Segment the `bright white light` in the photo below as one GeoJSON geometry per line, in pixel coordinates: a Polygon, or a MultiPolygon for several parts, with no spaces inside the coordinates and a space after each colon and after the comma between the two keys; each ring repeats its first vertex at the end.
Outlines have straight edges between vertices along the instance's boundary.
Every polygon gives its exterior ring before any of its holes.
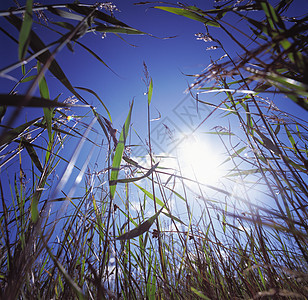
{"type": "Polygon", "coordinates": [[[201,136],[193,135],[187,135],[187,138],[179,146],[177,150],[177,154],[179,159],[180,166],[182,171],[182,176],[195,180],[196,178],[199,182],[207,184],[215,184],[219,180],[222,175],[222,171],[219,167],[219,165],[222,161],[217,148],[216,150],[211,143],[201,136]]]}

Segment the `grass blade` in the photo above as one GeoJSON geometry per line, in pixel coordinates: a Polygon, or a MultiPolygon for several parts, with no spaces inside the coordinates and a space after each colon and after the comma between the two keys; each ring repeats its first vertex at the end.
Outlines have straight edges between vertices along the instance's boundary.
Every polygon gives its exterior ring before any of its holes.
{"type": "Polygon", "coordinates": [[[156,163],[152,168],[148,170],[148,172],[142,176],[138,177],[132,178],[119,179],[114,182],[111,182],[110,180],[110,184],[115,183],[115,184],[118,183],[126,183],[138,181],[145,178],[150,176],[154,171],[157,167],[159,163],[156,163]]]}
{"type": "MultiPolygon", "coordinates": [[[[26,8],[24,18],[21,27],[19,37],[19,50],[18,48],[19,59],[22,60],[24,59],[27,52],[30,40],[30,35],[32,26],[33,18],[32,12],[33,0],[27,0],[26,4],[26,8]]],[[[23,73],[25,73],[25,69],[23,66],[23,73]]]]}
{"type": "Polygon", "coordinates": [[[97,25],[99,26],[94,27],[94,30],[98,32],[120,33],[127,34],[139,34],[141,35],[146,34],[146,33],[133,28],[127,27],[114,27],[102,25],[97,25]]]}
{"type": "Polygon", "coordinates": [[[34,148],[30,142],[24,138],[22,138],[21,141],[23,145],[26,149],[31,159],[40,172],[43,172],[43,168],[38,157],[34,148]]]}
{"type": "Polygon", "coordinates": [[[164,208],[164,205],[159,211],[147,220],[142,223],[130,231],[116,238],[118,240],[126,240],[134,238],[141,235],[149,230],[152,225],[164,208]]]}
{"type": "Polygon", "coordinates": [[[153,91],[153,82],[152,78],[151,78],[148,91],[148,105],[150,105],[152,97],[153,91]]]}
{"type": "Polygon", "coordinates": [[[158,6],[154,7],[154,8],[163,10],[174,14],[182,16],[204,23],[204,24],[216,27],[220,27],[219,23],[215,21],[213,21],[198,14],[194,12],[190,11],[186,9],[170,7],[158,6]]]}
{"type": "MultiPolygon", "coordinates": [[[[43,108],[45,120],[46,122],[48,135],[49,139],[49,143],[52,143],[52,124],[53,110],[49,108],[43,108]]],[[[49,91],[48,86],[44,75],[39,82],[39,88],[41,97],[45,99],[50,99],[49,91]]],[[[40,62],[38,62],[37,65],[37,69],[38,73],[40,72],[41,68],[40,62]]]]}
{"type": "Polygon", "coordinates": [[[92,90],[88,88],[80,87],[75,87],[76,89],[80,89],[88,92],[95,96],[103,106],[105,109],[111,122],[112,122],[111,116],[109,111],[105,104],[104,103],[101,99],[97,94],[97,93],[92,90]]]}
{"type": "MultiPolygon", "coordinates": [[[[66,103],[62,103],[55,101],[38,97],[32,97],[28,103],[27,102],[27,106],[32,107],[60,107],[70,107],[75,106],[66,103]]],[[[24,95],[14,95],[0,94],[0,106],[20,106],[24,101],[24,95]]]]}
{"type": "MultiPolygon", "coordinates": [[[[125,27],[129,27],[127,28],[131,27],[113,17],[98,10],[96,10],[93,16],[105,22],[118,26],[125,27]]],[[[77,4],[67,4],[67,7],[72,10],[79,13],[84,15],[88,15],[91,11],[93,8],[91,7],[81,6],[77,4]]]]}
{"type": "Polygon", "coordinates": [[[40,118],[37,118],[29,122],[23,124],[11,130],[4,133],[1,138],[0,142],[0,146],[7,144],[11,142],[16,138],[18,137],[23,133],[32,125],[36,123],[40,118]]]}
{"type": "Polygon", "coordinates": [[[198,290],[193,287],[191,287],[191,291],[195,293],[193,294],[195,294],[202,299],[209,300],[211,299],[209,298],[202,293],[202,292],[198,290]]]}
{"type": "Polygon", "coordinates": [[[130,124],[131,119],[131,115],[134,101],[132,101],[132,103],[130,107],[128,115],[122,130],[120,136],[115,152],[113,161],[112,166],[112,170],[111,172],[109,185],[110,187],[110,198],[113,199],[115,195],[116,187],[116,181],[117,181],[123,154],[130,124]]]}

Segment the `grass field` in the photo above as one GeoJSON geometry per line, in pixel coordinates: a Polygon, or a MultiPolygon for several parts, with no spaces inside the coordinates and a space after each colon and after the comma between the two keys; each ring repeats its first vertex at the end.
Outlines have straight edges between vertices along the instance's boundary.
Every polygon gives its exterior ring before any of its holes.
{"type": "MultiPolygon", "coordinates": [[[[0,263],[0,299],[296,299],[307,299],[308,291],[307,207],[308,193],[308,126],[307,122],[308,94],[307,17],[299,18],[284,17],[295,2],[281,0],[274,6],[265,0],[236,4],[231,1],[205,12],[194,6],[156,4],[161,13],[173,13],[200,23],[205,32],[197,37],[224,51],[224,57],[211,63],[202,74],[195,75],[188,91],[199,106],[208,106],[212,113],[203,119],[217,117],[217,125],[211,132],[217,139],[225,156],[221,164],[225,170],[216,184],[207,184],[184,172],[180,156],[171,169],[164,165],[152,146],[151,125],[151,104],[154,82],[145,64],[144,79],[147,90],[148,121],[145,147],[147,162],[134,155],[134,146],[130,145],[132,116],[136,104],[132,101],[122,128],[114,129],[108,108],[93,90],[73,87],[55,59],[63,47],[78,43],[103,64],[103,60],[78,39],[92,31],[119,34],[144,34],[118,20],[104,7],[81,4],[38,6],[28,0],[25,8],[0,13],[0,17],[17,28],[19,34],[13,37],[2,26],[1,31],[14,41],[19,54],[19,61],[1,70],[1,77],[9,77],[12,71],[22,68],[23,75],[9,93],[0,95],[1,134],[0,139],[1,162],[0,263]],[[50,91],[45,75],[50,72],[72,96],[64,101],[50,98],[50,91]],[[224,50],[224,43],[210,33],[213,27],[222,31],[242,51],[236,58],[224,50]],[[33,28],[33,24],[61,33],[58,40],[46,46],[33,28]],[[241,32],[223,18],[231,13],[251,28],[251,35],[241,32]],[[294,115],[280,109],[277,99],[288,98],[291,106],[300,106],[304,115],[294,115]],[[24,120],[22,112],[25,106],[43,108],[41,116],[31,120],[24,120]],[[104,153],[104,168],[99,171],[89,163],[98,148],[100,160],[104,153]],[[88,158],[79,169],[76,162],[84,144],[90,149],[88,158]],[[80,94],[81,90],[97,98],[97,107],[92,107],[80,94]],[[69,193],[64,194],[63,189],[71,180],[73,171],[77,176],[69,193]],[[70,160],[64,154],[73,141],[77,141],[70,160]],[[52,25],[47,19],[54,14],[63,21],[52,25]],[[232,120],[229,127],[220,127],[219,118],[232,120]],[[215,95],[220,102],[207,102],[207,94],[215,95]],[[28,86],[24,94],[17,94],[16,89],[23,85],[28,86]],[[178,215],[171,200],[182,204],[178,215]],[[193,214],[193,202],[198,203],[198,214],[193,214]],[[93,138],[94,134],[105,140],[103,145],[93,138]],[[257,20],[252,13],[257,10],[263,16],[257,20]],[[38,85],[40,97],[32,96],[38,85]],[[71,19],[78,20],[77,25],[72,25],[71,19]],[[82,108],[85,113],[76,117],[82,108]]],[[[205,159],[201,153],[193,157],[197,164],[205,159]]]]}

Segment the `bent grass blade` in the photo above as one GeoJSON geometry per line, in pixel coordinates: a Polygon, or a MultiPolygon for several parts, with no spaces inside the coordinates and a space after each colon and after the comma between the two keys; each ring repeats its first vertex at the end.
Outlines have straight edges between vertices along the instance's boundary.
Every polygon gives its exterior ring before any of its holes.
{"type": "Polygon", "coordinates": [[[147,220],[142,223],[135,228],[128,232],[116,238],[116,240],[126,240],[134,238],[139,236],[148,231],[154,222],[162,211],[164,209],[165,205],[159,210],[159,211],[147,220]]]}

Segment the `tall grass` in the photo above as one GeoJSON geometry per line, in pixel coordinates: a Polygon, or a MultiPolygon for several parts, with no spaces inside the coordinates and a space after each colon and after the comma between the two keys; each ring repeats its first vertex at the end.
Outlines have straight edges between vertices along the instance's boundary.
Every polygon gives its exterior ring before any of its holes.
{"type": "Polygon", "coordinates": [[[1,244],[0,275],[1,299],[52,299],[141,299],[307,299],[307,273],[307,190],[307,120],[283,111],[272,100],[272,96],[287,97],[307,113],[307,43],[303,38],[307,32],[307,18],[286,19],[283,15],[292,2],[281,1],[274,7],[264,0],[246,4],[225,3],[207,11],[191,6],[157,6],[156,8],[206,24],[205,33],[199,33],[197,37],[225,51],[223,58],[215,61],[201,74],[197,75],[189,90],[198,104],[210,107],[213,111],[204,120],[216,114],[240,125],[240,130],[218,126],[213,130],[226,154],[223,164],[227,170],[217,185],[204,184],[195,178],[188,178],[181,167],[175,172],[162,165],[152,145],[150,114],[154,82],[145,66],[145,82],[148,93],[148,134],[145,148],[150,159],[148,167],[135,157],[131,137],[132,101],[122,128],[118,131],[113,128],[112,119],[108,109],[96,93],[90,89],[73,87],[55,59],[63,47],[78,44],[105,65],[101,58],[78,39],[91,31],[119,34],[144,34],[114,18],[111,5],[101,7],[110,13],[98,10],[98,6],[78,4],[35,6],[29,0],[26,7],[0,13],[0,16],[18,29],[15,37],[2,26],[1,31],[18,44],[20,61],[0,71],[1,75],[10,78],[16,68],[22,68],[23,76],[8,95],[1,95],[1,168],[1,244]],[[74,97],[62,101],[60,96],[51,101],[45,71],[51,72],[74,97]],[[218,27],[243,53],[235,58],[229,55],[224,42],[211,35],[211,26],[218,27]],[[46,46],[32,27],[33,22],[59,34],[60,38],[46,46]],[[23,124],[21,112],[24,106],[43,107],[43,114],[23,124]],[[243,33],[225,20],[228,14],[234,14],[244,24],[250,26],[251,34],[243,33]],[[81,148],[86,142],[92,150],[80,169],[77,163],[81,148]],[[98,99],[99,110],[88,104],[78,91],[90,93],[98,99]],[[183,204],[185,215],[177,215],[169,200],[171,198],[183,204]],[[63,150],[74,140],[78,142],[69,160],[63,150]],[[191,197],[199,201],[201,209],[198,215],[193,213],[191,197]],[[28,84],[25,95],[15,94],[16,86],[28,84]],[[220,103],[210,102],[206,96],[214,93],[222,98],[220,103]],[[103,169],[94,167],[103,152],[106,158],[103,169]],[[65,191],[74,171],[77,175],[71,190],[65,191]],[[73,112],[81,109],[87,110],[83,117],[72,117],[73,112]],[[48,21],[49,13],[60,18],[54,25],[48,21]],[[252,11],[262,13],[262,19],[254,19],[252,11]],[[40,97],[32,96],[38,86],[40,97]],[[106,143],[101,145],[96,142],[105,137],[106,143]],[[258,203],[252,198],[256,192],[258,196],[258,203]],[[71,19],[79,21],[77,25],[70,23],[71,19]],[[62,27],[63,32],[56,30],[54,26],[62,27]],[[85,124],[86,116],[93,120],[85,124]],[[147,212],[152,209],[153,213],[148,217],[147,212]],[[64,174],[57,179],[60,170],[64,174]],[[78,106],[75,99],[83,104],[78,106]],[[95,157],[95,149],[100,153],[95,157]]]}

